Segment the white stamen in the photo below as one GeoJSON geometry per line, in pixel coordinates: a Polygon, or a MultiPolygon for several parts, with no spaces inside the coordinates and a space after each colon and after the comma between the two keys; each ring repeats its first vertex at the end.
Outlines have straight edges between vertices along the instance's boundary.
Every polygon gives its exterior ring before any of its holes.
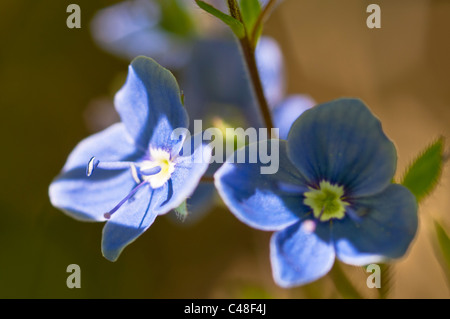
{"type": "Polygon", "coordinates": [[[137,170],[134,164],[133,164],[129,166],[131,167],[131,173],[133,178],[136,182],[137,183],[139,184],[141,181],[139,178],[137,171],[137,170]]]}

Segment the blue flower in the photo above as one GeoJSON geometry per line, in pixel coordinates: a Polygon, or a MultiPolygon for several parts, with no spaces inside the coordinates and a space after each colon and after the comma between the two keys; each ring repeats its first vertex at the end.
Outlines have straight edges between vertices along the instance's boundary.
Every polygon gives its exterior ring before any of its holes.
{"type": "MultiPolygon", "coordinates": [[[[384,134],[380,122],[359,99],[341,99],[322,104],[304,112],[292,126],[287,141],[279,140],[279,171],[272,175],[260,175],[261,164],[226,163],[215,173],[215,184],[223,200],[238,219],[252,227],[268,231],[275,231],[270,243],[273,275],[277,284],[283,287],[290,287],[311,282],[325,275],[333,265],[335,258],[352,265],[364,265],[400,257],[405,254],[417,230],[417,203],[410,191],[403,186],[391,183],[396,167],[397,154],[394,145],[384,134]]],[[[271,140],[248,145],[237,152],[255,152],[261,143],[275,143],[271,140]]]]}
{"type": "Polygon", "coordinates": [[[150,58],[138,57],[132,61],[126,82],[115,98],[115,104],[122,121],[81,141],[70,154],[60,174],[50,185],[49,194],[52,204],[76,219],[84,221],[107,221],[103,229],[102,248],[103,255],[111,261],[115,261],[124,248],[144,232],[154,221],[156,217],[178,207],[193,193],[201,177],[207,169],[211,152],[209,148],[193,144],[194,148],[192,152],[181,153],[194,138],[187,137],[188,117],[182,103],[179,87],[173,75],[150,58]],[[175,136],[171,133],[177,128],[184,129],[182,134],[175,136]]]}

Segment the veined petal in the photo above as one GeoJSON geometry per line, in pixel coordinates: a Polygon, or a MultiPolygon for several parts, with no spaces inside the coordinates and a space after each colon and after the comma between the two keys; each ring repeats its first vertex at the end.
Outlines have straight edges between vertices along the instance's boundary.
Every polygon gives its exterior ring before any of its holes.
{"type": "Polygon", "coordinates": [[[297,95],[290,95],[278,105],[272,111],[273,121],[275,127],[279,128],[279,137],[282,139],[287,139],[287,137],[292,125],[299,116],[305,111],[313,107],[316,103],[312,98],[307,95],[295,94],[297,95]]]}
{"type": "Polygon", "coordinates": [[[136,143],[143,149],[147,149],[150,144],[156,148],[172,149],[173,146],[181,141],[172,139],[172,133],[175,128],[188,128],[188,116],[181,102],[181,97],[179,88],[175,78],[171,72],[161,66],[153,60],[149,58],[140,56],[134,59],[129,67],[129,73],[125,84],[115,96],[115,105],[127,130],[136,143]]]}
{"type": "Polygon", "coordinates": [[[286,288],[309,283],[318,279],[326,274],[333,266],[335,257],[334,248],[331,240],[329,223],[318,223],[315,231],[311,231],[308,226],[299,222],[281,231],[277,232],[272,236],[271,243],[271,261],[273,274],[275,282],[282,287],[286,288]]]}
{"type": "Polygon", "coordinates": [[[238,150],[233,158],[238,158],[242,154],[246,154],[246,161],[242,163],[226,162],[214,175],[216,188],[227,206],[238,219],[252,227],[263,230],[279,230],[298,221],[310,209],[303,204],[303,196],[298,193],[291,193],[282,190],[280,184],[286,184],[293,185],[298,188],[305,187],[304,180],[295,167],[290,163],[286,153],[286,142],[280,140],[277,148],[275,143],[271,154],[279,154],[278,169],[275,174],[261,174],[261,167],[268,165],[260,162],[251,164],[248,160],[248,154],[257,154],[263,143],[270,149],[274,140],[251,144],[238,150]]]}
{"type": "Polygon", "coordinates": [[[400,185],[392,184],[379,194],[372,196],[362,198],[358,198],[354,206],[355,211],[361,216],[358,221],[354,221],[348,218],[334,221],[332,231],[335,244],[337,257],[344,262],[353,265],[363,265],[374,263],[393,258],[398,258],[404,255],[413,239],[417,230],[418,225],[417,210],[417,204],[415,198],[408,189],[400,185]]]}
{"type": "Polygon", "coordinates": [[[75,219],[86,221],[104,221],[103,215],[128,194],[135,184],[130,172],[122,170],[98,170],[90,177],[86,177],[86,167],[92,156],[113,161],[132,161],[143,155],[136,150],[122,123],[118,123],[104,130],[85,139],[78,144],[69,156],[60,175],[50,184],[49,195],[51,203],[75,219]]]}
{"type": "Polygon", "coordinates": [[[149,226],[153,223],[157,215],[155,208],[154,210],[155,202],[152,197],[154,193],[149,187],[149,183],[141,187],[137,192],[114,213],[103,228],[102,247],[102,252],[105,258],[111,261],[116,261],[123,249],[131,243],[143,233],[147,230],[149,226]]]}
{"type": "Polygon", "coordinates": [[[363,196],[377,193],[387,187],[395,173],[397,156],[394,145],[386,136],[382,130],[381,123],[359,99],[339,99],[331,102],[322,104],[304,112],[294,123],[288,137],[288,155],[299,170],[311,183],[318,183],[322,180],[343,186],[349,196],[363,196]]]}

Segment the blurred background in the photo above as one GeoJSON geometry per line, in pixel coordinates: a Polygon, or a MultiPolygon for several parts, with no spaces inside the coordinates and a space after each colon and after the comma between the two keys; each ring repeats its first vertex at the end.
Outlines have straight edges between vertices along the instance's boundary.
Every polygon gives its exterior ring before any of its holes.
{"type": "MultiPolygon", "coordinates": [[[[100,44],[93,20],[101,10],[119,1],[6,0],[0,2],[0,85],[2,172],[0,199],[0,298],[331,298],[340,298],[329,275],[308,286],[291,289],[278,288],[273,282],[269,259],[269,233],[254,230],[241,223],[219,203],[208,213],[194,223],[178,223],[168,217],[159,217],[149,230],[125,250],[117,262],[111,263],[102,257],[100,247],[102,224],[84,223],[73,220],[50,205],[47,187],[63,166],[68,154],[81,139],[105,127],[117,119],[112,106],[112,98],[123,83],[130,58],[100,44]],[[81,29],[68,29],[66,8],[71,2],[81,6],[81,29]],[[66,285],[68,264],[78,264],[81,268],[81,289],[69,289],[66,285]]],[[[340,0],[285,0],[273,12],[263,31],[278,42],[285,57],[287,93],[307,93],[319,103],[345,96],[362,98],[381,120],[386,133],[396,144],[399,157],[398,178],[414,157],[440,135],[450,138],[450,1],[444,0],[340,0]],[[366,8],[371,2],[381,6],[381,29],[368,29],[366,8]]],[[[390,298],[450,298],[450,293],[445,276],[436,257],[431,217],[438,220],[450,231],[450,170],[447,164],[439,187],[421,204],[419,231],[407,255],[395,264],[390,298]]],[[[362,294],[371,299],[375,293],[365,285],[368,274],[359,268],[342,265],[345,272],[362,294]]],[[[208,32],[221,28],[220,23],[194,8],[195,17],[208,32]]],[[[173,66],[175,74],[184,55],[180,45],[181,55],[165,64],[173,66]]]]}

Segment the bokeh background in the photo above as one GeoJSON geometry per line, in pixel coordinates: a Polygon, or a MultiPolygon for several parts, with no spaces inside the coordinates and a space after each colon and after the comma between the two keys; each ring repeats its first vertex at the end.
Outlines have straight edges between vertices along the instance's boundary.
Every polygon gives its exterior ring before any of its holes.
{"type": "MultiPolygon", "coordinates": [[[[48,185],[61,169],[69,153],[78,142],[95,130],[86,118],[92,104],[103,102],[108,106],[118,86],[117,77],[125,72],[129,62],[102,51],[93,41],[89,22],[97,11],[117,1],[8,0],[0,2],[0,144],[2,169],[0,190],[0,298],[291,298],[340,298],[329,276],[302,288],[282,289],[273,284],[269,259],[269,234],[254,230],[241,223],[220,205],[192,226],[160,216],[147,232],[127,248],[115,264],[102,258],[100,247],[102,224],[84,223],[73,220],[51,206],[48,197],[48,185]],[[82,29],[66,28],[66,8],[71,2],[81,6],[82,29]],[[66,266],[74,263],[81,266],[81,289],[68,289],[66,266]]],[[[285,55],[288,93],[309,93],[318,103],[349,95],[363,99],[380,119],[387,134],[396,144],[399,156],[398,177],[421,150],[440,135],[450,138],[450,0],[317,0],[285,0],[273,13],[263,31],[278,41],[285,55]],[[381,6],[382,29],[366,28],[366,6],[375,2],[381,6]]],[[[449,287],[435,255],[431,217],[439,220],[450,230],[450,169],[447,164],[439,187],[421,204],[419,232],[407,255],[395,264],[391,298],[450,298],[449,287]]],[[[345,271],[364,296],[371,297],[375,294],[365,286],[367,275],[361,269],[343,265],[345,271]]]]}

